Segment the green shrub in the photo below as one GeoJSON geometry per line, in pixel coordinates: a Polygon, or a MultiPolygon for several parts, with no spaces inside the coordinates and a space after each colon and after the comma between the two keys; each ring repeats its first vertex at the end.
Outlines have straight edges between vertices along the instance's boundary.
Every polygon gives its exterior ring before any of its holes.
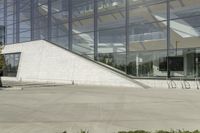
{"type": "Polygon", "coordinates": [[[160,130],[156,131],[156,133],[174,133],[174,131],[169,131],[160,130]]]}
{"type": "Polygon", "coordinates": [[[129,132],[125,131],[121,131],[117,133],[150,133],[150,132],[142,130],[138,130],[134,131],[127,131],[129,132]]]}
{"type": "Polygon", "coordinates": [[[81,133],[89,133],[89,131],[87,131],[81,130],[81,133]]]}
{"type": "Polygon", "coordinates": [[[191,131],[177,130],[178,131],[173,130],[169,131],[159,130],[155,132],[151,132],[142,130],[136,130],[134,131],[120,131],[117,133],[200,133],[200,131],[199,130],[191,131]]]}

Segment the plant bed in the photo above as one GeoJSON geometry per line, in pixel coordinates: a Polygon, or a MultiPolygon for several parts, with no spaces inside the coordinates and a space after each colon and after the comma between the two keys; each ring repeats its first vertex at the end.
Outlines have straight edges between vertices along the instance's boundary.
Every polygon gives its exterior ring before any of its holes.
{"type": "Polygon", "coordinates": [[[200,133],[200,131],[198,130],[191,131],[183,130],[172,130],[168,131],[164,130],[158,130],[153,132],[151,131],[140,130],[136,130],[134,131],[120,131],[117,133],[200,133]]]}

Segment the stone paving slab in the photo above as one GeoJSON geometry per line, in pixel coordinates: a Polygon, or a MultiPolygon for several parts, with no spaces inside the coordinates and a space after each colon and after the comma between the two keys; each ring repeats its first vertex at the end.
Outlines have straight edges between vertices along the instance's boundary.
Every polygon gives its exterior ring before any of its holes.
{"type": "Polygon", "coordinates": [[[0,91],[0,133],[61,133],[66,130],[70,133],[77,133],[82,129],[89,130],[89,133],[116,133],[121,130],[129,130],[144,129],[149,130],[168,129],[166,130],[175,129],[180,129],[191,130],[200,129],[200,91],[196,90],[157,89],[126,88],[108,87],[86,86],[75,86],[70,85],[66,86],[39,87],[30,86],[20,91],[16,90],[8,91],[0,91]]]}

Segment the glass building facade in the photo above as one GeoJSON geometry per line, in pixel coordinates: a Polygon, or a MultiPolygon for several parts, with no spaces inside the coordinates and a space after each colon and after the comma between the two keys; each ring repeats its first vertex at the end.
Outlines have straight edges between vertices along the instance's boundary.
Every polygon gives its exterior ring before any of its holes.
{"type": "Polygon", "coordinates": [[[6,45],[11,44],[44,39],[66,49],[77,53],[87,58],[101,62],[128,75],[135,77],[147,78],[176,77],[193,78],[200,77],[200,0],[0,0],[0,26],[6,27],[4,35],[6,45]]]}

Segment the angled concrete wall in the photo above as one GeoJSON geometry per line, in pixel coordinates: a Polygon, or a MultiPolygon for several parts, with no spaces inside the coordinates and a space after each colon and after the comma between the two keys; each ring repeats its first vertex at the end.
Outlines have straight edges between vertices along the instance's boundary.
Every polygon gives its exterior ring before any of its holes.
{"type": "Polygon", "coordinates": [[[29,42],[10,45],[5,46],[3,50],[3,54],[10,53],[21,52],[21,57],[17,77],[14,79],[18,81],[29,82],[47,82],[52,83],[50,82],[57,83],[72,83],[73,80],[75,84],[106,85],[119,86],[123,86],[140,87],[124,77],[104,67],[86,59],[56,46],[45,41],[41,40],[39,41],[35,41],[29,42]]]}

